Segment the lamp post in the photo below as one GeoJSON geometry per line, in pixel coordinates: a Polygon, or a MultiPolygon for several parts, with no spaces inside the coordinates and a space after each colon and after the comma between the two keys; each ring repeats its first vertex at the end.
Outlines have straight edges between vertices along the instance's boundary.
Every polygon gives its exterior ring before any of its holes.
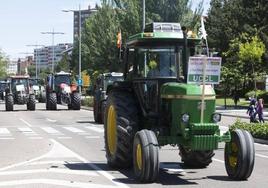
{"type": "MultiPolygon", "coordinates": [[[[81,79],[82,81],[81,74],[81,8],[79,3],[79,11],[78,9],[79,15],[79,34],[78,38],[79,42],[79,53],[78,57],[79,63],[79,69],[78,67],[79,71],[78,69],[79,75],[79,92],[81,95],[81,79]]],[[[75,12],[78,10],[61,10],[64,12],[75,12]]]]}
{"type": "MultiPolygon", "coordinates": [[[[38,77],[38,72],[39,60],[38,53],[38,49],[36,49],[36,56],[35,61],[36,75],[36,80],[38,77]]],[[[36,47],[34,48],[40,47],[44,47],[44,45],[40,45],[37,44],[33,45],[27,45],[25,46],[32,47],[36,47]]]]}
{"type": "Polygon", "coordinates": [[[54,29],[54,27],[52,32],[41,32],[41,34],[48,34],[52,35],[52,71],[50,72],[54,73],[54,36],[57,35],[62,34],[66,34],[62,32],[55,32],[54,29]]]}

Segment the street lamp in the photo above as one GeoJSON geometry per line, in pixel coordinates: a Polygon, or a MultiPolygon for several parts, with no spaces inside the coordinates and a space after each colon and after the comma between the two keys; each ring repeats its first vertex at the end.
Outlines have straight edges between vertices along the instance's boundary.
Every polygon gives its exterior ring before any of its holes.
{"type": "MultiPolygon", "coordinates": [[[[79,75],[79,92],[81,95],[81,79],[82,81],[81,74],[81,7],[79,3],[79,40],[78,38],[79,42],[79,58],[78,56],[79,60],[79,71],[78,69],[79,75]]],[[[64,12],[76,12],[76,10],[61,10],[64,12]]]]}
{"type": "Polygon", "coordinates": [[[41,34],[48,34],[52,35],[52,73],[54,73],[54,35],[64,34],[66,33],[60,32],[55,32],[54,29],[54,27],[52,32],[41,32],[41,34]]]}
{"type": "MultiPolygon", "coordinates": [[[[39,59],[38,54],[38,49],[36,49],[36,56],[35,61],[36,75],[36,80],[38,77],[38,70],[39,61],[38,57],[39,59]]],[[[25,46],[32,47],[36,47],[34,48],[40,47],[44,47],[44,45],[40,45],[34,44],[36,45],[27,45],[25,46]]]]}

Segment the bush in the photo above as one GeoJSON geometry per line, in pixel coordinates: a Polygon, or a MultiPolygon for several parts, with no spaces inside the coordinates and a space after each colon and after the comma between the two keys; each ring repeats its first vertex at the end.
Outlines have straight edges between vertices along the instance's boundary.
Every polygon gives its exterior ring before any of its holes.
{"type": "Polygon", "coordinates": [[[232,126],[231,124],[230,130],[239,129],[241,129],[246,130],[250,132],[254,138],[267,139],[268,139],[268,123],[260,124],[262,123],[250,123],[242,122],[239,120],[237,120],[232,126]]]}
{"type": "MultiPolygon", "coordinates": [[[[245,98],[247,99],[252,98],[255,96],[255,90],[251,90],[253,91],[250,91],[245,94],[245,98]]],[[[254,98],[258,98],[262,95],[266,93],[265,91],[261,90],[256,90],[256,97],[254,98]]]]}
{"type": "Polygon", "coordinates": [[[93,97],[87,97],[81,100],[81,104],[82,106],[93,107],[93,97]]]}

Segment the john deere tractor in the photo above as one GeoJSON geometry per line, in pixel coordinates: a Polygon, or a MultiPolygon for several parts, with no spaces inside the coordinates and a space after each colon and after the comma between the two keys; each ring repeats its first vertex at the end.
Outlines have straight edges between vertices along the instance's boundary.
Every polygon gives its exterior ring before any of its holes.
{"type": "Polygon", "coordinates": [[[61,72],[55,74],[51,74],[47,77],[46,94],[46,109],[49,110],[57,110],[57,104],[63,104],[67,105],[69,110],[80,110],[81,104],[81,98],[76,85],[71,83],[71,75],[72,74],[61,71],[61,72]]]}
{"type": "Polygon", "coordinates": [[[34,111],[36,106],[35,97],[33,90],[30,87],[29,80],[29,76],[11,76],[8,80],[9,85],[5,92],[6,96],[5,97],[5,103],[6,111],[13,111],[14,109],[14,104],[19,104],[21,105],[26,104],[27,106],[27,110],[29,110],[34,111]]]}
{"type": "Polygon", "coordinates": [[[192,84],[187,82],[187,68],[190,57],[197,56],[202,53],[201,39],[176,23],[152,23],[146,27],[145,31],[130,37],[125,46],[123,60],[125,69],[124,74],[124,81],[114,83],[108,92],[104,123],[105,132],[104,132],[106,155],[108,163],[111,167],[127,168],[133,166],[136,178],[143,182],[153,182],[157,179],[159,171],[159,148],[166,145],[177,146],[184,166],[199,168],[206,168],[212,161],[215,151],[218,147],[220,142],[225,142],[224,154],[226,171],[230,178],[236,180],[246,180],[252,173],[255,157],[254,142],[249,132],[242,130],[227,131],[221,134],[218,123],[222,116],[215,112],[215,91],[210,85],[192,84]]]}
{"type": "Polygon", "coordinates": [[[109,88],[112,87],[114,81],[122,81],[123,79],[123,74],[121,73],[112,72],[110,73],[104,73],[99,75],[94,85],[94,103],[93,107],[94,117],[95,122],[99,123],[103,123],[104,112],[106,104],[107,95],[106,93],[109,88]]]}

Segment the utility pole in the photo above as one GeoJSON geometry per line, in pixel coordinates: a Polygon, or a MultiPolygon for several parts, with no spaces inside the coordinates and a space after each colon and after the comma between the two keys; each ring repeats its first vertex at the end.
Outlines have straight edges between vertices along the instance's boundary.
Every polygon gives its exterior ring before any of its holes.
{"type": "Polygon", "coordinates": [[[36,49],[36,56],[35,61],[36,75],[36,80],[38,78],[38,74],[39,60],[38,51],[37,47],[44,47],[44,45],[40,45],[37,44],[33,45],[27,45],[25,46],[31,47],[35,47],[36,49]]]}
{"type": "Polygon", "coordinates": [[[54,27],[52,32],[41,32],[41,34],[48,34],[52,35],[52,68],[51,72],[54,73],[54,37],[55,35],[66,34],[62,32],[55,32],[54,29],[54,27]]]}
{"type": "Polygon", "coordinates": [[[143,25],[142,32],[144,32],[145,28],[145,14],[146,10],[144,9],[146,9],[145,0],[143,0],[143,25]]]}

